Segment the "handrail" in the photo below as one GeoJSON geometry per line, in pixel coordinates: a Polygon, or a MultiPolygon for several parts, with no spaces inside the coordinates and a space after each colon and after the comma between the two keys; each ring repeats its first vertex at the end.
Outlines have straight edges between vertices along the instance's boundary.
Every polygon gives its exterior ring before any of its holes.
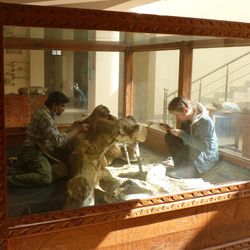
{"type": "MultiPolygon", "coordinates": [[[[191,85],[200,82],[199,86],[200,87],[193,92],[198,92],[199,94],[198,101],[200,101],[201,97],[201,90],[221,80],[225,77],[225,85],[217,87],[204,95],[207,96],[211,94],[217,90],[225,88],[225,101],[226,101],[228,97],[228,93],[229,85],[232,85],[232,83],[237,81],[242,78],[250,74],[250,73],[246,73],[237,77],[238,78],[231,80],[233,81],[229,81],[229,75],[230,75],[250,65],[250,63],[247,63],[242,66],[238,67],[229,73],[229,65],[245,57],[250,54],[250,50],[249,52],[243,54],[215,69],[205,74],[192,82],[191,85]],[[202,80],[207,77],[212,75],[212,74],[217,72],[226,67],[226,71],[223,75],[218,78],[214,79],[213,81],[208,84],[204,86],[202,86],[202,80]]],[[[168,105],[168,101],[172,95],[172,97],[174,97],[178,94],[178,90],[177,90],[168,94],[165,98],[165,103],[167,99],[166,107],[168,105]]],[[[243,85],[239,85],[237,89],[241,87],[243,85]]],[[[166,113],[164,118],[165,120],[166,118],[166,113]]],[[[169,119],[168,116],[167,119],[169,119]]]]}
{"type": "MultiPolygon", "coordinates": [[[[207,96],[213,93],[217,90],[225,88],[225,101],[227,101],[228,97],[228,93],[229,85],[232,85],[232,83],[237,81],[241,79],[250,74],[250,73],[246,73],[237,77],[238,78],[231,80],[233,81],[229,81],[229,75],[230,75],[250,65],[250,63],[247,63],[242,66],[238,67],[229,73],[229,65],[237,61],[250,54],[250,51],[246,53],[240,56],[239,56],[232,60],[213,70],[197,79],[190,84],[192,85],[200,81],[199,88],[196,90],[192,92],[194,93],[198,92],[198,100],[200,103],[201,97],[201,90],[212,85],[213,84],[225,78],[225,84],[214,89],[208,92],[205,96],[207,96]],[[218,79],[218,77],[205,86],[202,86],[202,79],[212,75],[212,74],[217,72],[226,67],[226,73],[221,76],[218,79]]],[[[168,101],[172,95],[172,97],[173,97],[177,96],[178,92],[178,90],[176,90],[168,94],[168,90],[164,88],[164,95],[163,116],[163,122],[167,122],[168,123],[170,122],[170,118],[167,111],[168,101]]],[[[238,89],[243,85],[237,85],[237,89],[238,89]]]]}
{"type": "Polygon", "coordinates": [[[193,83],[198,81],[214,73],[230,64],[248,55],[249,53],[250,55],[250,51],[234,59],[223,65],[208,73],[197,79],[192,82],[193,83]]]}

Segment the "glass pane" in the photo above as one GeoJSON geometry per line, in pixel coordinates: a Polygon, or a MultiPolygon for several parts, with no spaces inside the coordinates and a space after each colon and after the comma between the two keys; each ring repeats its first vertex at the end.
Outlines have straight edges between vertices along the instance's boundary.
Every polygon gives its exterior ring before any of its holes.
{"type": "MultiPolygon", "coordinates": [[[[81,30],[15,27],[4,27],[4,80],[5,102],[5,128],[6,132],[8,181],[14,176],[25,174],[37,174],[42,159],[50,164],[42,177],[39,171],[38,185],[8,187],[9,217],[28,214],[43,213],[54,210],[69,209],[105,203],[117,202],[185,191],[192,189],[202,189],[228,180],[214,182],[214,176],[203,176],[194,181],[170,179],[166,174],[166,168],[161,164],[170,153],[165,151],[166,145],[161,123],[166,123],[175,128],[175,119],[166,112],[168,104],[177,94],[178,86],[180,49],[184,43],[191,46],[208,45],[205,41],[214,42],[216,38],[152,34],[81,30]],[[20,161],[25,140],[30,132],[29,125],[32,121],[32,116],[44,103],[49,93],[54,91],[63,92],[69,99],[63,114],[55,117],[55,122],[61,133],[67,132],[71,123],[87,118],[99,104],[106,106],[114,117],[108,115],[109,121],[106,126],[99,126],[103,122],[102,118],[95,120],[90,129],[91,133],[81,134],[67,143],[67,147],[58,146],[52,151],[49,146],[52,140],[46,140],[46,152],[37,141],[25,152],[32,153],[35,148],[39,153],[38,168],[30,158],[20,161]],[[132,114],[138,123],[122,116],[125,109],[124,96],[124,77],[126,68],[124,64],[124,53],[113,51],[117,49],[124,52],[127,48],[135,51],[139,48],[131,45],[145,45],[150,51],[133,53],[133,81],[132,114]],[[155,51],[147,46],[159,44],[161,51],[155,51]],[[116,123],[118,118],[125,118],[125,124],[116,123]],[[91,176],[90,181],[84,177],[91,176]],[[58,148],[66,149],[59,152],[58,148]],[[141,129],[138,134],[138,124],[141,129]]],[[[212,69],[226,56],[216,50],[215,62],[208,66],[207,59],[195,53],[203,50],[194,50],[193,76],[195,80],[212,69]],[[206,70],[201,70],[202,64],[206,70]]],[[[240,137],[242,156],[248,157],[248,146],[247,135],[240,137]]],[[[192,94],[194,102],[207,95],[204,85],[202,86],[202,95],[192,94]]],[[[31,134],[34,138],[48,130],[46,125],[39,132],[31,134]]],[[[249,179],[250,173],[245,169],[244,175],[240,180],[249,179]]],[[[243,65],[229,69],[234,72],[239,68],[244,72],[243,65]]],[[[247,71],[242,78],[247,83],[247,71]]],[[[233,60],[231,51],[228,55],[229,60],[233,60]]],[[[221,117],[214,117],[213,119],[222,121],[221,117]]],[[[219,39],[219,43],[223,46],[223,40],[219,39]]],[[[202,99],[205,104],[212,103],[202,99]]],[[[192,90],[197,88],[193,83],[192,90]]],[[[249,117],[243,116],[246,122],[249,117]]],[[[37,121],[38,127],[43,125],[37,121]]],[[[233,175],[232,180],[237,180],[233,175]]]]}
{"type": "Polygon", "coordinates": [[[167,105],[170,100],[177,95],[179,70],[179,50],[170,50],[168,51],[162,51],[140,52],[134,53],[133,64],[133,105],[133,114],[137,120],[143,123],[153,121],[161,123],[167,123],[173,127],[175,123],[175,119],[171,116],[167,114],[167,105]]]}
{"type": "MultiPolygon", "coordinates": [[[[4,48],[4,81],[5,103],[5,124],[7,148],[8,170],[8,176],[20,176],[27,173],[33,174],[35,172],[32,168],[35,164],[24,163],[17,160],[17,157],[22,150],[26,136],[26,129],[32,122],[32,115],[36,113],[39,108],[44,107],[44,103],[50,93],[57,91],[64,93],[70,100],[65,107],[65,111],[59,116],[55,116],[55,122],[62,134],[72,122],[82,120],[93,111],[94,108],[100,104],[108,107],[113,116],[117,116],[121,113],[123,109],[121,105],[123,80],[123,61],[124,55],[120,52],[77,51],[57,49],[24,49],[4,48]]],[[[67,179],[63,178],[57,180],[53,178],[53,183],[46,185],[41,184],[22,186],[21,181],[19,186],[13,187],[9,184],[9,216],[14,216],[23,215],[31,213],[41,213],[53,210],[63,209],[65,204],[67,179]],[[52,193],[57,194],[54,198],[52,193]]],[[[79,33],[78,31],[60,30],[34,29],[15,27],[10,29],[6,28],[7,36],[16,37],[32,37],[46,39],[60,39],[64,38],[69,39],[88,39],[89,32],[79,33]]],[[[61,151],[60,154],[56,154],[56,159],[62,162],[67,161],[63,153],[67,151],[61,151]]],[[[111,38],[118,35],[111,32],[105,35],[106,39],[111,38]]],[[[95,32],[95,37],[104,37],[102,33],[95,32]]],[[[49,161],[52,168],[55,168],[53,160],[49,161]]],[[[43,131],[37,130],[37,133],[42,135],[43,131]]],[[[38,122],[37,129],[41,129],[38,122]]],[[[34,175],[30,178],[36,178],[34,175]]]]}
{"type": "Polygon", "coordinates": [[[195,102],[199,101],[207,107],[215,124],[216,131],[218,138],[219,147],[221,151],[229,153],[239,157],[249,158],[249,148],[247,123],[250,106],[250,47],[246,46],[244,47],[212,48],[200,49],[195,49],[193,55],[193,71],[192,94],[192,100],[195,102]]]}
{"type": "Polygon", "coordinates": [[[110,31],[77,30],[69,29],[42,28],[28,27],[8,26],[4,26],[4,38],[24,38],[43,39],[43,38],[47,41],[70,41],[93,42],[102,42],[107,44],[107,42],[119,44],[128,46],[132,45],[167,44],[171,44],[185,41],[186,42],[202,41],[211,40],[220,40],[222,39],[217,37],[195,36],[191,36],[164,34],[137,33],[126,32],[110,31]]]}

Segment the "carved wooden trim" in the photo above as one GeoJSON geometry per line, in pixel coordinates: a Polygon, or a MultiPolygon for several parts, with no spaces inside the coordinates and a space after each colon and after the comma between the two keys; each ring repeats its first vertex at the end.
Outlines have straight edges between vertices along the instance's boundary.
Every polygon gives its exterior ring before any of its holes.
{"type": "Polygon", "coordinates": [[[223,21],[193,18],[176,17],[172,16],[163,16],[144,14],[139,14],[108,11],[75,9],[67,8],[45,7],[38,6],[22,5],[1,3],[0,7],[3,14],[3,21],[4,25],[28,26],[37,27],[63,28],[101,30],[115,30],[133,32],[158,33],[189,35],[227,37],[244,38],[250,38],[250,24],[246,23],[223,21]]]}
{"type": "Polygon", "coordinates": [[[0,250],[6,250],[7,248],[7,238],[3,239],[0,239],[0,250]]]}
{"type": "Polygon", "coordinates": [[[189,192],[158,197],[150,199],[136,200],[128,201],[124,203],[109,204],[100,206],[82,208],[81,210],[53,212],[44,215],[37,216],[35,215],[9,220],[8,236],[9,238],[43,233],[57,231],[79,227],[85,227],[87,226],[133,218],[167,212],[194,207],[233,200],[241,198],[250,197],[250,183],[243,183],[245,182],[234,185],[226,185],[204,190],[196,190],[189,192]]]}
{"type": "MultiPolygon", "coordinates": [[[[129,219],[150,215],[207,205],[239,199],[245,199],[249,200],[250,194],[250,182],[244,182],[236,184],[220,186],[204,190],[199,190],[178,194],[174,194],[142,200],[134,200],[121,203],[109,204],[98,206],[82,208],[77,210],[52,212],[45,214],[26,216],[7,220],[6,215],[6,167],[5,144],[4,117],[3,60],[1,60],[0,67],[0,233],[0,245],[1,249],[6,248],[7,232],[9,238],[13,238],[19,237],[76,228],[129,219]]],[[[136,32],[158,33],[187,35],[210,36],[238,38],[250,38],[250,24],[245,23],[173,17],[105,11],[72,9],[67,8],[44,7],[25,5],[15,5],[0,3],[0,10],[1,20],[3,25],[78,29],[109,30],[136,32]]],[[[3,41],[1,41],[0,50],[3,55],[3,41]]],[[[1,27],[1,36],[3,36],[1,27]]]]}

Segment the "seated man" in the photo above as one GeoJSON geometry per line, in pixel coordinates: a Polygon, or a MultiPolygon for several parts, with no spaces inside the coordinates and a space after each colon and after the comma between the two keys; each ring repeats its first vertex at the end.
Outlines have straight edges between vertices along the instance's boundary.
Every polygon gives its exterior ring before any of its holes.
{"type": "MultiPolygon", "coordinates": [[[[203,105],[199,103],[193,107],[188,99],[184,97],[176,97],[169,103],[168,108],[169,112],[177,118],[181,123],[180,129],[170,129],[165,138],[172,156],[175,168],[167,170],[167,174],[171,176],[178,177],[189,178],[198,177],[213,167],[219,159],[217,141],[214,124],[211,118],[210,118],[206,109],[203,105]]],[[[162,164],[171,165],[171,161],[169,160],[162,164]]]]}
{"type": "Polygon", "coordinates": [[[64,164],[65,159],[59,159],[54,153],[61,150],[60,155],[65,157],[66,147],[67,143],[79,133],[87,130],[87,125],[83,123],[67,133],[60,133],[55,122],[55,115],[59,116],[64,112],[65,104],[69,102],[69,100],[62,92],[51,92],[45,102],[45,105],[37,109],[32,117],[31,122],[26,131],[26,136],[19,153],[17,162],[23,171],[22,173],[8,176],[8,184],[10,187],[15,186],[29,186],[46,185],[51,183],[53,179],[67,175],[67,171],[64,164]],[[56,164],[59,170],[55,175],[56,164]]]}

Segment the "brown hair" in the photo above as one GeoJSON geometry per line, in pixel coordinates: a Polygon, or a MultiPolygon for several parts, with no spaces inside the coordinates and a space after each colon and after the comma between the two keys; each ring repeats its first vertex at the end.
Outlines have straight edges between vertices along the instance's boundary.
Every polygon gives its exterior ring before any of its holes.
{"type": "Polygon", "coordinates": [[[184,108],[189,108],[191,107],[191,103],[189,99],[185,97],[176,97],[169,103],[168,108],[169,112],[177,111],[178,112],[182,112],[184,108]]]}

